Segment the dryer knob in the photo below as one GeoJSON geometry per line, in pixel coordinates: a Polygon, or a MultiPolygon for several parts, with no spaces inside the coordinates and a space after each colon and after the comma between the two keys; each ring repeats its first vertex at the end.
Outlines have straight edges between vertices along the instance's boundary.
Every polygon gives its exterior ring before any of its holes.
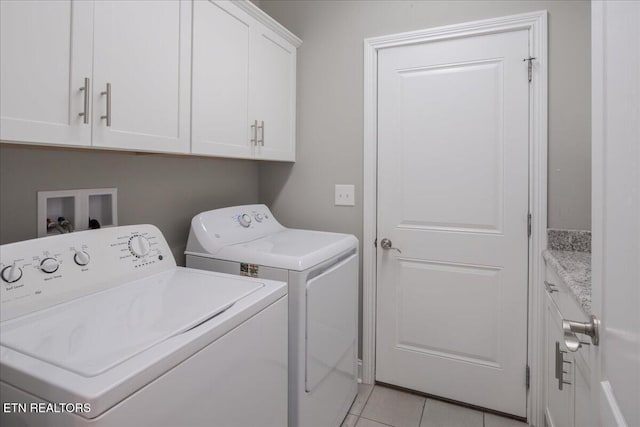
{"type": "Polygon", "coordinates": [[[250,226],[251,222],[251,217],[247,214],[242,214],[238,219],[241,226],[246,228],[250,226]]]}
{"type": "Polygon", "coordinates": [[[262,221],[264,218],[262,214],[260,213],[256,213],[255,216],[255,220],[258,222],[262,222],[262,221]]]}
{"type": "Polygon", "coordinates": [[[22,269],[17,266],[14,262],[13,264],[2,269],[1,276],[4,281],[8,283],[12,283],[16,282],[21,279],[23,273],[22,269]]]}

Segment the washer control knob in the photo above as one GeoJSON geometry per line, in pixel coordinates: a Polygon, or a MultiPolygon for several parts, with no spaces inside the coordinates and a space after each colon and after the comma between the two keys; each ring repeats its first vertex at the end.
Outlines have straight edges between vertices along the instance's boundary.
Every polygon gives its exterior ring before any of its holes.
{"type": "Polygon", "coordinates": [[[247,213],[243,214],[238,218],[240,225],[246,228],[250,226],[251,222],[251,218],[247,213]]]}
{"type": "Polygon", "coordinates": [[[1,274],[2,280],[8,283],[12,283],[16,282],[21,279],[23,273],[22,269],[17,266],[15,262],[13,264],[2,269],[1,274]]]}
{"type": "Polygon", "coordinates": [[[59,263],[58,260],[54,258],[49,257],[44,259],[43,259],[40,264],[40,270],[46,273],[51,274],[57,271],[59,267],[59,263]]]}
{"type": "Polygon", "coordinates": [[[254,217],[257,222],[262,222],[262,221],[264,218],[262,214],[260,213],[256,213],[254,217]]]}
{"type": "Polygon", "coordinates": [[[145,237],[141,235],[135,235],[130,238],[129,243],[129,247],[130,251],[135,257],[140,258],[145,256],[149,253],[150,249],[150,245],[149,240],[145,237]]]}
{"type": "Polygon", "coordinates": [[[84,266],[88,265],[90,261],[90,257],[88,253],[80,250],[75,252],[74,259],[75,263],[80,266],[84,266]]]}

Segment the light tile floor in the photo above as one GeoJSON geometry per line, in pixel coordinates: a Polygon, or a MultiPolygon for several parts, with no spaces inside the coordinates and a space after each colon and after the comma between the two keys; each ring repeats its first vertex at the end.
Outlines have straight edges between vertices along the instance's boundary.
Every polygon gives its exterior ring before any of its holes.
{"type": "Polygon", "coordinates": [[[349,412],[341,427],[526,427],[525,423],[456,405],[385,387],[361,384],[360,383],[357,396],[349,412]]]}

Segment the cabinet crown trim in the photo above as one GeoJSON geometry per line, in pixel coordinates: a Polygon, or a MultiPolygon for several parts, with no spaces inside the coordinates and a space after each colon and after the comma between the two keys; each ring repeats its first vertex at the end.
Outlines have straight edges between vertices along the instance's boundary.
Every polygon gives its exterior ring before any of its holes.
{"type": "Polygon", "coordinates": [[[302,40],[271,17],[249,0],[239,0],[232,3],[246,12],[251,16],[270,29],[275,32],[297,48],[302,45],[302,40]]]}

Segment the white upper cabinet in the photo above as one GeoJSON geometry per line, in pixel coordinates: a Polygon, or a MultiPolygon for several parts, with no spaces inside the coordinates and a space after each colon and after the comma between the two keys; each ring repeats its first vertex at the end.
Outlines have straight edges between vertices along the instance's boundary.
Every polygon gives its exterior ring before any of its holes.
{"type": "Polygon", "coordinates": [[[192,116],[192,153],[197,154],[247,158],[252,156],[253,145],[250,140],[250,130],[247,126],[248,114],[249,49],[250,43],[251,21],[248,15],[233,5],[225,2],[195,1],[193,5],[192,116]]]}
{"type": "Polygon", "coordinates": [[[267,160],[295,161],[295,117],[296,49],[302,42],[248,0],[66,0],[52,1],[0,0],[1,34],[0,139],[5,142],[99,147],[108,149],[174,153],[267,160]]]}
{"type": "Polygon", "coordinates": [[[295,113],[296,49],[301,41],[249,2],[209,1],[194,1],[192,104],[192,153],[198,154],[269,160],[295,161],[295,113]]]}
{"type": "Polygon", "coordinates": [[[87,146],[91,144],[91,126],[88,114],[86,124],[81,113],[89,114],[90,100],[92,69],[92,45],[93,3],[81,1],[11,1],[1,0],[0,5],[0,137],[1,141],[64,145],[87,146]],[[85,78],[88,86],[85,91],[85,78]]]}
{"type": "Polygon", "coordinates": [[[296,47],[268,28],[258,25],[252,33],[252,58],[250,82],[250,120],[258,120],[256,148],[256,157],[265,160],[295,161],[295,153],[296,57],[296,47]]]}
{"type": "Polygon", "coordinates": [[[146,151],[188,153],[190,149],[190,104],[191,6],[189,2],[174,0],[146,1],[110,1],[103,0],[95,2],[94,44],[93,137],[93,146],[146,151]]]}

